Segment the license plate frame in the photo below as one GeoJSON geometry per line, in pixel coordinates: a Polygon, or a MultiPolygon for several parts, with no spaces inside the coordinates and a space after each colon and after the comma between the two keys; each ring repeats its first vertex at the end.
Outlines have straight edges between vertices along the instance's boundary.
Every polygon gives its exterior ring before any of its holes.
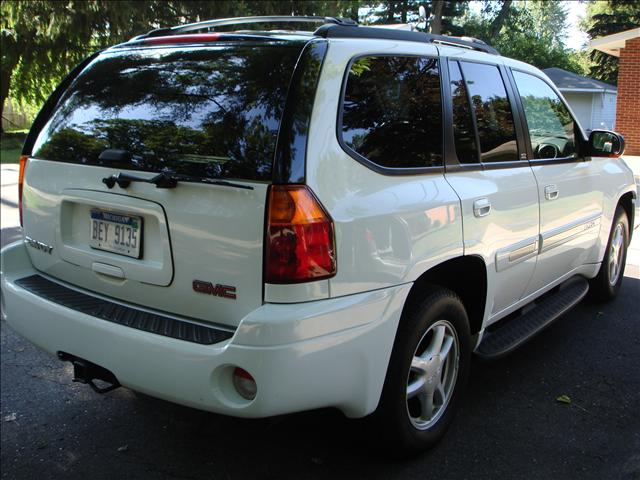
{"type": "Polygon", "coordinates": [[[89,248],[137,259],[141,259],[143,251],[142,247],[143,243],[143,217],[136,215],[97,208],[93,208],[90,212],[89,248]],[[132,240],[135,240],[135,245],[131,245],[132,240]]]}

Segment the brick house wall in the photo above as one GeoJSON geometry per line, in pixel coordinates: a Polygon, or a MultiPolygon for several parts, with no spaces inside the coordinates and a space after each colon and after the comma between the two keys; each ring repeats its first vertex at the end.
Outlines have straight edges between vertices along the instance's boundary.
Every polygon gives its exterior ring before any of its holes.
{"type": "Polygon", "coordinates": [[[625,46],[620,52],[618,78],[617,112],[616,117],[616,130],[625,137],[626,148],[625,152],[629,155],[640,155],[640,37],[625,41],[625,46]]]}

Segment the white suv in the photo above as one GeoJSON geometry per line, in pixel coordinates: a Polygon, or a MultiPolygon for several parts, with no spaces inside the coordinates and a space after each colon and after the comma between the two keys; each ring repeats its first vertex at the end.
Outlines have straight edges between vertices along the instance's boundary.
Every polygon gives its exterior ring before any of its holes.
{"type": "Polygon", "coordinates": [[[372,416],[394,446],[409,453],[431,446],[447,429],[463,394],[472,352],[490,359],[510,352],[582,299],[588,290],[599,299],[612,299],[620,288],[635,209],[633,174],[620,158],[625,142],[615,132],[595,131],[587,138],[556,88],[540,70],[504,57],[480,41],[361,26],[332,18],[313,33],[239,30],[216,33],[212,29],[253,22],[317,20],[285,17],[219,20],[151,32],[91,56],[67,77],[41,110],[26,141],[21,162],[21,214],[25,239],[2,250],[2,288],[6,319],[16,331],[46,351],[74,364],[76,379],[102,392],[120,385],[183,405],[240,417],[261,417],[331,406],[351,417],[372,416]]]}

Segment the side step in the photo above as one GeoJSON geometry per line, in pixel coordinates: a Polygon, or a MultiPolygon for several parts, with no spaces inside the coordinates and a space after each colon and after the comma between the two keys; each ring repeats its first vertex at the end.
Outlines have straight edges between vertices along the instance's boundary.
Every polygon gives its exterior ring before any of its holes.
{"type": "Polygon", "coordinates": [[[576,276],[561,284],[558,291],[541,299],[530,309],[520,316],[508,321],[494,330],[485,333],[476,353],[481,357],[487,359],[495,359],[508,354],[533,337],[581,301],[588,291],[589,287],[588,281],[583,277],[576,276]]]}

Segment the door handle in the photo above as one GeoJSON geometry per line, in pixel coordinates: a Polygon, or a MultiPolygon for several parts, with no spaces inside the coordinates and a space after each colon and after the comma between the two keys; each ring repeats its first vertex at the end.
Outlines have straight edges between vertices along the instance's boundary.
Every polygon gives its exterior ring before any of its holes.
{"type": "Polygon", "coordinates": [[[490,201],[486,198],[481,198],[474,201],[473,206],[473,212],[476,217],[483,217],[489,215],[491,209],[491,205],[490,201]]]}
{"type": "Polygon", "coordinates": [[[544,187],[545,198],[548,200],[554,200],[558,198],[559,194],[559,190],[557,186],[558,185],[553,184],[552,185],[548,185],[544,187]]]}

